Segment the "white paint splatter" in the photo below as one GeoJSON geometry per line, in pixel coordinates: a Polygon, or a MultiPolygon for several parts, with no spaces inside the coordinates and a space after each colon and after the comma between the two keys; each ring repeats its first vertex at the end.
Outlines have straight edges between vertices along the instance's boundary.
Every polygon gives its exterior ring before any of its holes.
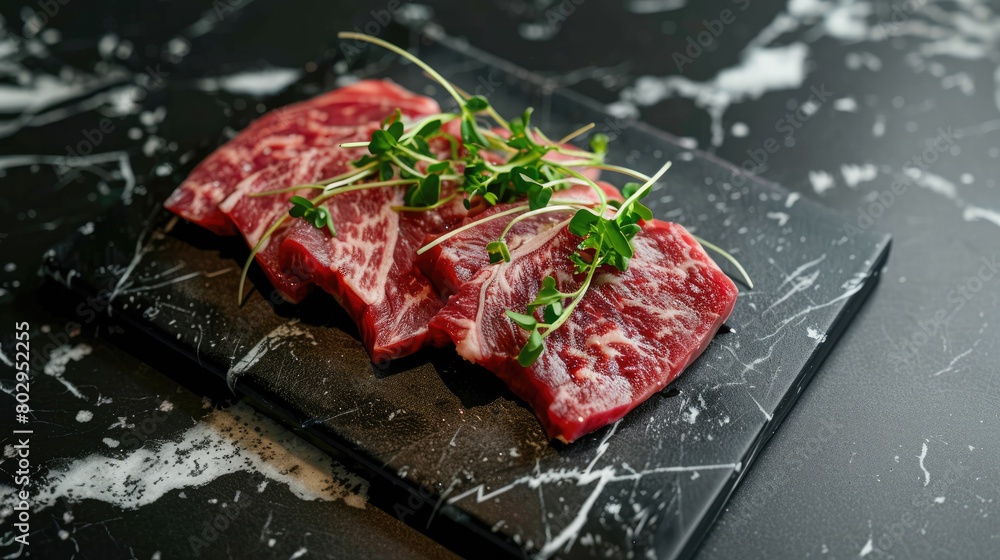
{"type": "Polygon", "coordinates": [[[83,423],[91,421],[93,418],[93,413],[88,410],[80,410],[76,416],[76,421],[83,423]]]}
{"type": "Polygon", "coordinates": [[[67,366],[70,361],[78,361],[82,360],[84,356],[91,354],[92,349],[89,345],[80,343],[73,347],[66,345],[62,345],[53,350],[48,361],[43,368],[44,373],[57,379],[76,397],[87,401],[87,399],[74,384],[63,378],[67,366]]]}
{"type": "Polygon", "coordinates": [[[313,338],[312,334],[297,326],[299,319],[292,319],[288,323],[278,326],[256,344],[239,360],[231,366],[227,374],[227,381],[230,387],[234,387],[237,379],[257,363],[267,353],[284,345],[290,340],[298,337],[313,338]]]}
{"type": "Polygon", "coordinates": [[[928,447],[926,442],[922,444],[922,448],[921,453],[918,457],[919,461],[919,465],[924,474],[924,485],[925,487],[929,484],[930,480],[930,474],[924,465],[924,461],[926,457],[928,451],[928,447]]]}
{"type": "Polygon", "coordinates": [[[957,189],[954,183],[938,175],[920,169],[912,166],[909,166],[904,169],[904,173],[914,180],[917,185],[932,191],[952,200],[957,200],[958,196],[957,189]]]}
{"type": "Polygon", "coordinates": [[[766,213],[766,218],[777,220],[779,228],[787,224],[790,218],[789,214],[782,212],[770,212],[766,213]]]}
{"type": "Polygon", "coordinates": [[[0,362],[2,362],[6,365],[10,367],[14,367],[14,362],[4,353],[2,349],[2,345],[0,345],[0,362]]]}
{"type": "Polygon", "coordinates": [[[871,553],[874,549],[873,541],[872,537],[870,537],[859,553],[859,557],[864,557],[871,553]]]}
{"type": "MultiPolygon", "coordinates": [[[[174,440],[153,445],[148,442],[142,447],[128,452],[122,457],[108,457],[97,453],[74,461],[62,469],[51,469],[34,496],[33,506],[38,510],[51,506],[59,499],[75,502],[87,499],[102,501],[126,509],[134,509],[153,503],[169,492],[203,485],[224,475],[239,472],[261,473],[270,480],[286,484],[291,492],[300,499],[331,501],[341,499],[353,507],[364,508],[368,482],[347,471],[326,454],[312,446],[246,404],[239,403],[228,409],[213,411],[174,440]]],[[[0,499],[7,503],[14,496],[16,488],[0,484],[0,499]]],[[[105,444],[115,447],[119,442],[107,438],[105,444]]]]}
{"type": "Polygon", "coordinates": [[[878,174],[878,170],[876,166],[869,163],[859,165],[855,164],[843,164],[840,169],[845,182],[849,188],[854,188],[861,183],[874,180],[878,174]]]}
{"type": "Polygon", "coordinates": [[[242,72],[221,77],[202,79],[197,82],[198,87],[208,91],[224,90],[234,94],[239,94],[259,96],[273,95],[283,90],[301,76],[301,70],[288,68],[268,68],[263,70],[242,72]]]}
{"type": "Polygon", "coordinates": [[[827,338],[827,334],[812,327],[807,327],[807,335],[808,337],[817,341],[820,343],[824,342],[827,338]]]}
{"type": "Polygon", "coordinates": [[[701,411],[699,408],[693,406],[688,408],[682,415],[683,420],[690,424],[695,424],[698,416],[701,411]]]}
{"type": "Polygon", "coordinates": [[[813,188],[817,194],[821,194],[834,187],[835,183],[833,176],[825,171],[822,170],[818,171],[809,171],[809,178],[813,188]]]}
{"type": "Polygon", "coordinates": [[[687,4],[687,0],[628,0],[626,3],[626,10],[638,14],[650,14],[659,13],[676,10],[682,8],[687,4]]]}
{"type": "Polygon", "coordinates": [[[834,109],[839,111],[846,112],[858,112],[858,105],[856,101],[853,97],[845,97],[835,100],[833,105],[834,109]]]}
{"type": "Polygon", "coordinates": [[[806,73],[806,60],[810,49],[803,43],[795,42],[787,45],[765,48],[751,47],[744,51],[739,64],[721,71],[713,80],[699,83],[681,75],[659,77],[647,75],[639,77],[633,86],[622,91],[622,100],[645,106],[655,105],[666,99],[678,96],[693,99],[696,105],[705,109],[712,119],[712,144],[719,146],[723,140],[722,116],[730,105],[759,98],[767,92],[800,88],[803,83],[806,73]]]}
{"type": "Polygon", "coordinates": [[[973,206],[967,206],[963,212],[963,219],[970,222],[972,221],[981,219],[989,221],[1000,227],[1000,212],[979,207],[973,206]]]}

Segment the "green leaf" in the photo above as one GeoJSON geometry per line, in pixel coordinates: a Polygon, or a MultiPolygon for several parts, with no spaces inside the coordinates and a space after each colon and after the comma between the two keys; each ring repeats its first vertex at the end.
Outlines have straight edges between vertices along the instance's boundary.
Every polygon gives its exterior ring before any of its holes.
{"type": "Polygon", "coordinates": [[[434,134],[440,130],[441,126],[441,120],[433,120],[424,124],[417,132],[414,136],[426,138],[434,134]]]}
{"type": "Polygon", "coordinates": [[[533,111],[533,107],[528,107],[521,116],[510,121],[509,125],[513,136],[525,133],[525,131],[529,129],[530,125],[530,116],[533,111]]]}
{"type": "Polygon", "coordinates": [[[463,116],[461,122],[461,131],[463,142],[467,145],[477,145],[485,147],[489,144],[487,142],[482,136],[475,122],[474,117],[470,114],[463,116]]]}
{"type": "Polygon", "coordinates": [[[531,331],[535,330],[538,322],[534,316],[516,313],[508,309],[505,313],[508,317],[524,330],[531,331]]]}
{"type": "Polygon", "coordinates": [[[620,229],[622,233],[626,238],[630,240],[635,235],[643,228],[635,223],[631,223],[622,225],[620,229]]]}
{"type": "Polygon", "coordinates": [[[392,150],[397,144],[396,139],[385,130],[378,129],[378,130],[373,131],[371,141],[368,147],[370,153],[374,155],[378,155],[386,153],[392,150]]]}
{"type": "Polygon", "coordinates": [[[620,229],[619,225],[616,221],[608,219],[601,219],[600,223],[602,228],[604,241],[618,253],[627,258],[632,257],[633,251],[629,242],[620,229]]]}
{"type": "Polygon", "coordinates": [[[404,132],[404,128],[403,123],[397,120],[388,127],[387,131],[393,138],[393,139],[398,141],[404,132]]]}
{"type": "Polygon", "coordinates": [[[575,264],[574,274],[580,274],[587,270],[592,264],[583,259],[579,253],[573,253],[568,256],[569,260],[575,264]]]}
{"type": "Polygon", "coordinates": [[[320,228],[324,227],[327,223],[329,221],[330,217],[328,210],[324,207],[318,207],[312,214],[312,222],[315,227],[320,228]]]}
{"type": "Polygon", "coordinates": [[[431,174],[446,173],[450,170],[450,162],[446,161],[442,161],[437,163],[428,165],[427,169],[427,173],[431,174]]]}
{"type": "Polygon", "coordinates": [[[474,112],[482,111],[489,107],[489,102],[485,97],[479,96],[473,96],[467,100],[465,104],[465,108],[469,111],[474,112]]]}
{"type": "Polygon", "coordinates": [[[563,314],[564,310],[562,303],[558,301],[551,304],[545,308],[544,317],[545,322],[551,324],[555,322],[563,314]]]}
{"type": "Polygon", "coordinates": [[[426,140],[420,137],[414,137],[412,141],[415,151],[423,155],[430,157],[435,157],[430,150],[430,148],[426,140]]]}
{"type": "Polygon", "coordinates": [[[308,209],[314,208],[314,204],[308,199],[301,196],[295,195],[297,196],[292,196],[289,200],[292,204],[298,206],[302,206],[308,209]]]}
{"type": "Polygon", "coordinates": [[[554,303],[559,302],[565,297],[556,287],[556,281],[554,277],[549,276],[543,279],[542,287],[539,291],[534,301],[527,305],[527,311],[532,314],[537,308],[554,303]]]}
{"type": "Polygon", "coordinates": [[[532,210],[543,208],[547,205],[552,195],[552,188],[537,186],[529,192],[529,209],[532,210]]]}
{"type": "Polygon", "coordinates": [[[622,272],[627,271],[630,260],[629,258],[625,257],[618,253],[614,252],[608,252],[602,258],[602,264],[610,264],[622,272]]]}
{"type": "Polygon", "coordinates": [[[527,193],[534,187],[538,185],[538,170],[534,167],[529,168],[518,166],[512,169],[509,175],[518,193],[527,193]]]}
{"type": "Polygon", "coordinates": [[[416,207],[432,205],[439,201],[440,193],[440,175],[431,174],[414,185],[409,188],[406,194],[406,198],[407,206],[412,206],[416,207]]]}
{"type": "Polygon", "coordinates": [[[643,186],[639,183],[633,182],[629,182],[624,185],[621,192],[623,196],[627,199],[629,198],[643,186]]]}
{"type": "Polygon", "coordinates": [[[601,133],[597,133],[590,139],[589,145],[592,152],[601,155],[606,154],[609,140],[606,134],[601,133]]]}
{"type": "Polygon", "coordinates": [[[537,359],[544,349],[544,339],[536,327],[531,333],[525,345],[520,352],[518,356],[518,362],[521,366],[526,368],[531,366],[537,359]]]}
{"type": "MultiPolygon", "coordinates": [[[[404,154],[400,154],[395,156],[398,160],[410,168],[415,168],[416,164],[416,159],[404,154]]],[[[401,168],[399,172],[401,178],[415,178],[417,177],[405,169],[401,168]]]]}
{"type": "Polygon", "coordinates": [[[495,264],[502,261],[507,262],[511,262],[511,258],[508,247],[504,241],[496,241],[488,244],[487,246],[487,250],[491,264],[495,264]]]}
{"type": "Polygon", "coordinates": [[[568,226],[569,231],[573,234],[580,237],[585,237],[589,234],[591,225],[599,220],[599,216],[586,209],[580,209],[575,213],[568,226]]]}
{"type": "Polygon", "coordinates": [[[487,201],[489,205],[494,206],[498,203],[498,195],[492,192],[486,192],[481,196],[487,201]]]}
{"type": "Polygon", "coordinates": [[[390,162],[386,161],[380,164],[379,169],[379,180],[384,181],[391,180],[394,174],[393,168],[390,162]]]}
{"type": "Polygon", "coordinates": [[[303,217],[315,207],[310,200],[300,196],[292,196],[289,200],[293,205],[291,209],[289,209],[289,215],[295,218],[303,217]]]}
{"type": "Polygon", "coordinates": [[[637,201],[634,201],[630,210],[635,213],[639,215],[643,220],[650,220],[654,217],[650,209],[637,201]]]}

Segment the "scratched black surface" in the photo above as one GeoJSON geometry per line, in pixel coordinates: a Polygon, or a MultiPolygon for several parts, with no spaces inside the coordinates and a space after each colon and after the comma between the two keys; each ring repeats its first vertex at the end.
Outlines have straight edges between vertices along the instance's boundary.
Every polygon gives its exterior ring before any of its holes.
{"type": "MultiPolygon", "coordinates": [[[[541,556],[627,558],[651,549],[664,558],[690,555],[770,434],[776,428],[876,282],[888,253],[888,236],[872,232],[846,237],[841,218],[770,183],[745,176],[710,155],[690,150],[674,138],[646,126],[610,117],[582,96],[551,90],[550,82],[447,38],[446,45],[397,29],[392,32],[461,86],[487,94],[499,110],[511,113],[528,104],[536,106],[538,123],[558,136],[592,120],[615,138],[609,159],[650,173],[667,158],[675,165],[650,199],[652,211],[731,251],[746,264],[759,288],[742,291],[729,327],[669,390],[651,398],[626,418],[571,445],[549,444],[531,411],[485,370],[465,364],[450,350],[428,350],[380,369],[370,363],[348,319],[330,298],[316,293],[299,306],[278,302],[260,275],[250,275],[256,290],[242,309],[234,303],[239,266],[247,251],[237,240],[216,238],[167,215],[157,206],[197,160],[164,160],[161,175],[143,182],[150,195],[117,207],[91,231],[78,234],[46,256],[48,273],[80,294],[108,299],[111,318],[140,329],[257,400],[259,405],[386,478],[372,485],[396,483],[426,496],[417,506],[469,530],[452,532],[452,539],[484,538],[499,550],[541,556]]],[[[228,94],[179,90],[168,90],[165,104],[201,105],[206,132],[221,139],[221,126],[242,127],[257,107],[230,115],[228,94]]],[[[265,104],[269,109],[334,87],[344,69],[333,59],[317,61],[305,77],[265,104]]],[[[383,55],[365,55],[347,74],[391,77],[411,88],[444,99],[421,75],[383,55]]]]}

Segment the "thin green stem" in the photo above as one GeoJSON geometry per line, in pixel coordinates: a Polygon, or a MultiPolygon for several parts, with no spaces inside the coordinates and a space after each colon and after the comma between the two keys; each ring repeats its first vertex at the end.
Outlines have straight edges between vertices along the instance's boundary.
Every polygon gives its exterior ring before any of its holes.
{"type": "Polygon", "coordinates": [[[591,122],[564,137],[557,142],[558,145],[566,144],[566,143],[595,127],[595,123],[591,122]]]}
{"type": "Polygon", "coordinates": [[[393,44],[378,38],[363,33],[347,32],[338,32],[338,38],[343,39],[352,39],[364,41],[380,46],[397,54],[409,60],[429,74],[432,78],[440,83],[445,89],[460,105],[464,107],[464,101],[460,94],[456,91],[452,84],[431,67],[417,57],[405,50],[393,44]]]}
{"type": "MultiPolygon", "coordinates": [[[[604,163],[592,160],[580,160],[578,161],[569,161],[559,162],[563,165],[575,167],[588,167],[612,171],[627,175],[642,181],[646,181],[650,178],[643,173],[623,167],[604,163]]],[[[567,153],[566,151],[559,149],[555,149],[560,153],[567,153]]]]}
{"type": "Polygon", "coordinates": [[[511,209],[494,214],[453,230],[448,233],[437,238],[431,242],[417,250],[417,255],[421,255],[432,248],[444,242],[458,234],[498,218],[515,213],[523,211],[530,207],[527,205],[522,205],[511,209]]]}
{"type": "Polygon", "coordinates": [[[505,228],[499,237],[499,241],[503,241],[507,234],[517,222],[521,221],[530,217],[551,212],[564,211],[574,211],[587,206],[579,204],[577,205],[556,205],[548,206],[528,212],[514,218],[505,228]]]}
{"type": "Polygon", "coordinates": [[[597,193],[600,203],[600,208],[598,215],[603,215],[608,205],[607,195],[602,188],[593,181],[571,168],[562,163],[549,162],[549,165],[571,175],[586,182],[597,193]]]}
{"type": "Polygon", "coordinates": [[[424,118],[413,125],[410,130],[405,133],[400,137],[399,142],[406,142],[415,137],[417,132],[427,124],[435,120],[440,121],[443,123],[459,117],[459,115],[452,113],[441,113],[424,118]]]}
{"type": "Polygon", "coordinates": [[[544,338],[557,329],[567,320],[577,305],[583,298],[583,296],[591,283],[600,261],[601,254],[599,248],[595,253],[589,270],[584,282],[579,289],[572,293],[575,296],[569,305],[564,308],[563,312],[556,321],[551,324],[542,335],[544,338]]]}
{"type": "Polygon", "coordinates": [[[242,305],[244,296],[244,287],[249,268],[254,260],[255,256],[274,232],[280,227],[289,216],[287,212],[276,221],[260,238],[253,248],[244,265],[242,271],[239,284],[238,297],[238,305],[242,305]]]}
{"type": "Polygon", "coordinates": [[[441,199],[433,205],[422,207],[396,206],[392,206],[391,209],[398,212],[402,211],[417,212],[433,210],[446,204],[455,198],[457,193],[453,193],[450,195],[441,199]]]}
{"type": "Polygon", "coordinates": [[[707,248],[721,255],[735,266],[742,276],[745,283],[750,289],[753,289],[753,283],[743,266],[733,257],[727,252],[713,244],[699,237],[692,234],[692,237],[702,245],[707,248]]]}
{"type": "Polygon", "coordinates": [[[440,160],[432,157],[427,156],[418,152],[407,147],[401,143],[399,143],[398,147],[412,157],[433,164],[440,163],[440,160]]]}
{"type": "Polygon", "coordinates": [[[394,155],[390,154],[389,156],[392,161],[397,164],[397,166],[413,175],[421,177],[426,177],[426,174],[421,173],[417,171],[411,167],[405,164],[394,155]]]}
{"type": "Polygon", "coordinates": [[[672,162],[668,161],[651,177],[647,179],[643,185],[632,194],[629,198],[625,200],[615,213],[615,217],[618,217],[623,211],[627,211],[630,206],[636,201],[642,198],[653,185],[671,166],[672,162]]]}

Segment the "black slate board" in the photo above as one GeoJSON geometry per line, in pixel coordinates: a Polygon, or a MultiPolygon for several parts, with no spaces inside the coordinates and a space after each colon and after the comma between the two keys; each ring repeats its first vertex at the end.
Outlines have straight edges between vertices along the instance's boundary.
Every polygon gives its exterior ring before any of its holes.
{"type": "MultiPolygon", "coordinates": [[[[376,472],[408,493],[387,509],[409,523],[419,518],[468,530],[445,532],[457,542],[475,536],[496,546],[491,550],[542,557],[685,557],[693,551],[746,469],[789,409],[876,282],[889,250],[889,237],[872,231],[849,237],[839,216],[705,154],[691,151],[668,134],[608,116],[595,103],[549,86],[543,79],[439,35],[434,42],[425,36],[416,39],[420,56],[467,90],[487,95],[507,115],[533,104],[536,124],[558,136],[591,121],[614,139],[609,159],[651,173],[667,158],[675,165],[649,199],[652,211],[729,250],[746,265],[758,289],[743,289],[728,326],[681,378],[618,422],[570,445],[549,443],[532,412],[487,371],[466,364],[450,350],[428,350],[381,368],[372,366],[348,318],[329,297],[317,293],[298,306],[280,302],[260,274],[250,274],[257,290],[241,308],[235,305],[239,268],[248,251],[239,240],[217,238],[168,215],[158,205],[200,157],[224,139],[220,136],[193,158],[168,157],[169,168],[141,181],[140,196],[46,254],[47,274],[89,298],[80,307],[138,327],[258,401],[260,406],[376,472]]],[[[368,52],[352,66],[355,74],[388,78],[447,103],[420,73],[379,53],[368,52]]],[[[168,121],[205,96],[239,129],[254,115],[250,109],[232,114],[233,94],[184,91],[183,86],[167,94],[168,121]]],[[[328,69],[347,70],[344,62],[321,61],[317,69],[265,105],[270,109],[330,88],[337,78],[328,69]]]]}

